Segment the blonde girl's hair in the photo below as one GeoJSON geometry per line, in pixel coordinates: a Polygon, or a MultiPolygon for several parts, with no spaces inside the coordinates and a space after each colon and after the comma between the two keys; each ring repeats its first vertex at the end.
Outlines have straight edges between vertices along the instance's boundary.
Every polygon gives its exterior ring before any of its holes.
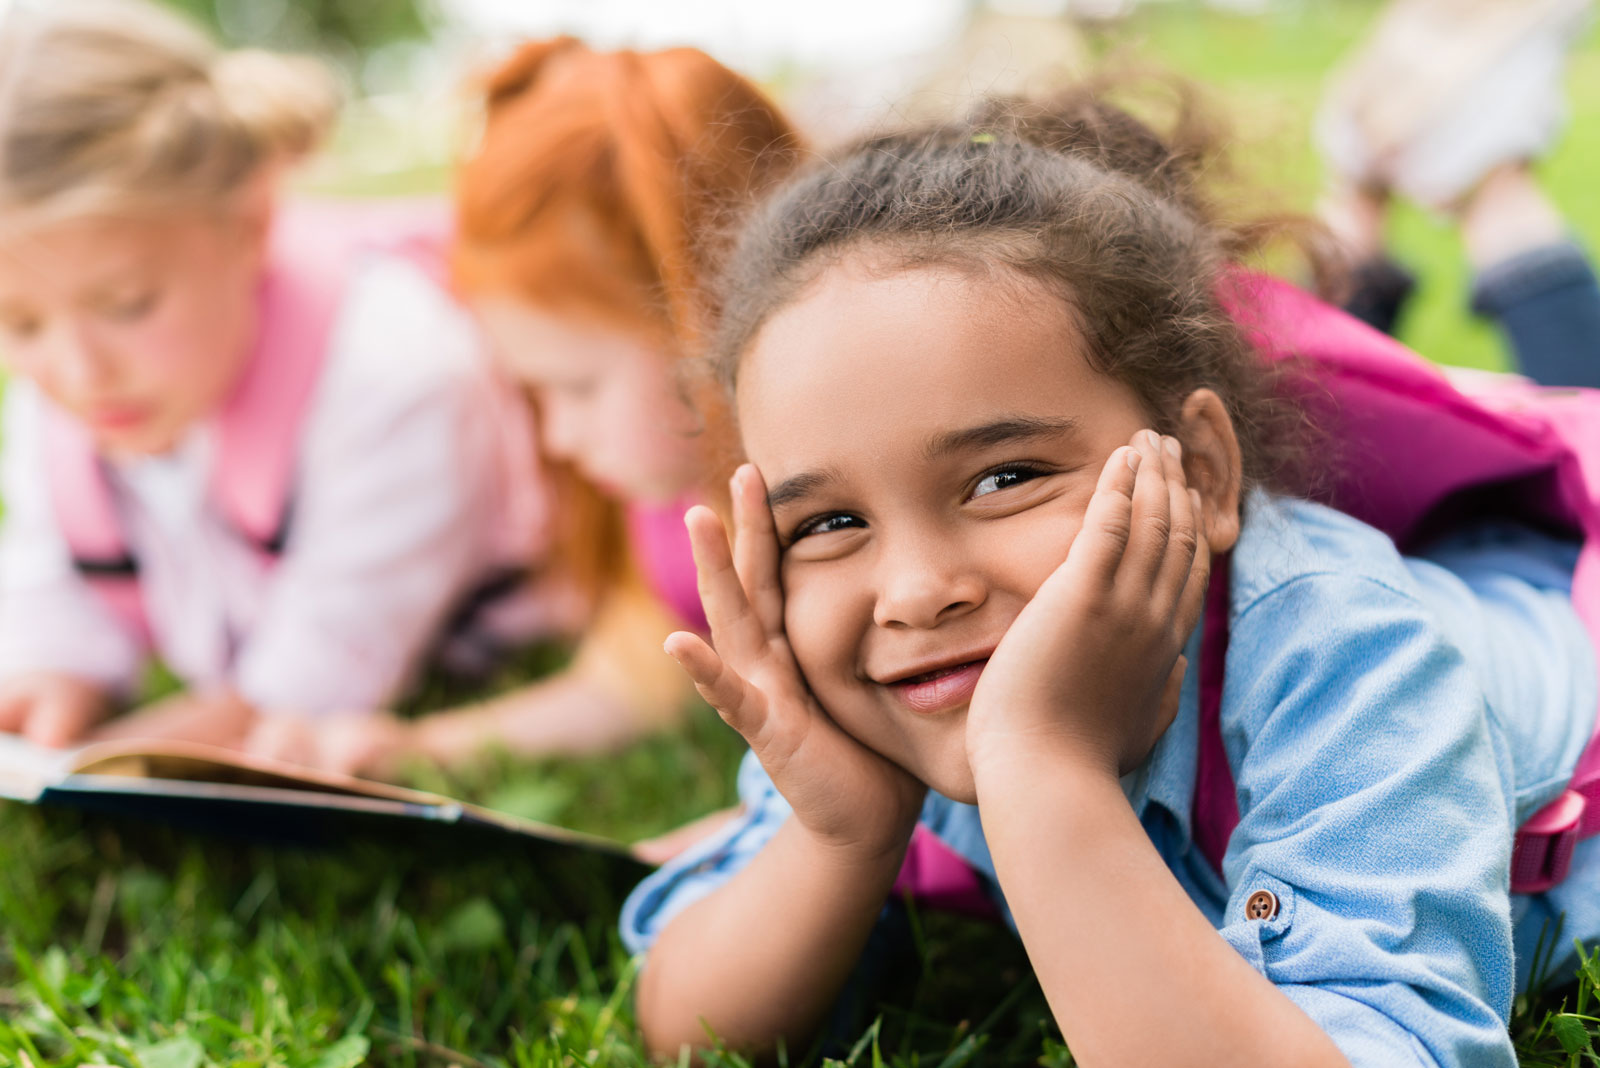
{"type": "Polygon", "coordinates": [[[185,19],[146,0],[53,0],[49,3],[17,3],[0,23],[0,213],[48,219],[97,214],[218,208],[269,168],[295,160],[314,149],[333,124],[340,96],[330,72],[315,60],[254,50],[222,51],[185,19]]]}

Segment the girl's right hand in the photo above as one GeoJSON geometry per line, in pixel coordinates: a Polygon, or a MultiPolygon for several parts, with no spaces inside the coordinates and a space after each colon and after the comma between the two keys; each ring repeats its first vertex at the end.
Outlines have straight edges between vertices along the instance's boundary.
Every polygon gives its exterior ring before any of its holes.
{"type": "Polygon", "coordinates": [[[686,516],[699,579],[699,590],[712,633],[714,648],[692,632],[675,632],[664,647],[691,677],[702,696],[743,736],[803,826],[823,844],[861,855],[876,855],[905,848],[927,789],[902,769],[857,742],[836,725],[810,694],[786,640],[777,540],[763,478],[752,464],[738,468],[730,482],[736,533],[732,550],[721,520],[707,507],[694,507],[686,516]]]}
{"type": "Polygon", "coordinates": [[[110,706],[105,693],[97,686],[78,677],[50,672],[36,672],[9,679],[0,685],[0,732],[17,733],[37,744],[53,747],[63,747],[83,740],[91,728],[109,713],[110,706]]]}

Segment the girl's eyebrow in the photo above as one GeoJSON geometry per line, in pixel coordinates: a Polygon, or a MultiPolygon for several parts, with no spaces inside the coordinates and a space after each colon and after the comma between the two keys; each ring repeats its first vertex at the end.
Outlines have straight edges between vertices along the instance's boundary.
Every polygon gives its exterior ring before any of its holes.
{"type": "Polygon", "coordinates": [[[1014,415],[971,427],[942,433],[929,440],[924,453],[931,461],[958,452],[977,450],[998,445],[1073,434],[1079,429],[1078,421],[1071,418],[1054,419],[1034,416],[1014,415]]]}
{"type": "Polygon", "coordinates": [[[824,471],[803,473],[784,480],[769,490],[767,500],[769,509],[775,510],[784,505],[792,503],[807,496],[836,478],[833,473],[824,471]]]}
{"type": "MultiPolygon", "coordinates": [[[[942,433],[931,439],[925,447],[925,454],[930,459],[937,459],[956,452],[975,450],[999,445],[1074,434],[1079,428],[1079,422],[1071,418],[1056,419],[1023,415],[1013,415],[971,427],[942,433]]],[[[836,479],[837,475],[831,471],[801,473],[784,480],[770,489],[767,498],[769,508],[774,510],[803,498],[836,479]]]]}

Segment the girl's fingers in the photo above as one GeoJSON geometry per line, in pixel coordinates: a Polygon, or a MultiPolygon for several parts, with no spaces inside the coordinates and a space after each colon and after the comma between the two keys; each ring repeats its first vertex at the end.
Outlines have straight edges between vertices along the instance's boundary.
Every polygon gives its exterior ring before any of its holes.
{"type": "Polygon", "coordinates": [[[1168,440],[1151,430],[1143,430],[1134,435],[1133,446],[1140,452],[1141,460],[1132,495],[1132,517],[1127,547],[1119,573],[1141,590],[1153,586],[1166,556],[1171,528],[1167,467],[1172,461],[1168,452],[1168,440]]]}
{"type": "Polygon", "coordinates": [[[769,640],[781,637],[783,623],[783,601],[779,568],[779,549],[771,511],[767,501],[764,480],[754,464],[744,464],[735,473],[730,483],[735,527],[733,562],[747,599],[769,640]]]}
{"type": "Polygon", "coordinates": [[[727,723],[742,735],[752,745],[764,722],[765,701],[761,694],[735,671],[700,636],[680,631],[670,635],[664,646],[665,651],[685,670],[701,695],[727,723]]]}
{"type": "Polygon", "coordinates": [[[1168,438],[1171,448],[1164,447],[1164,459],[1169,527],[1167,543],[1153,587],[1153,600],[1156,607],[1163,612],[1174,612],[1191,576],[1192,566],[1200,538],[1194,492],[1188,487],[1181,459],[1181,450],[1175,438],[1168,438]]]}
{"type": "Polygon", "coordinates": [[[56,748],[64,747],[82,737],[93,723],[93,707],[58,696],[37,701],[23,729],[24,736],[35,744],[56,748]]]}
{"type": "Polygon", "coordinates": [[[1103,468],[1080,529],[1069,550],[1068,558],[1077,567],[1087,568],[1089,573],[1103,576],[1107,584],[1115,574],[1128,542],[1132,512],[1132,495],[1136,480],[1136,471],[1144,460],[1135,448],[1124,446],[1115,450],[1103,468]]]}
{"type": "Polygon", "coordinates": [[[1179,710],[1183,680],[1187,667],[1187,658],[1180,653],[1164,685],[1159,715],[1149,740],[1145,755],[1154,747],[1176,718],[1179,710]]]}
{"type": "Polygon", "coordinates": [[[0,732],[20,733],[27,717],[27,713],[32,703],[28,692],[25,688],[13,685],[0,692],[0,732]]]}
{"type": "Polygon", "coordinates": [[[721,521],[708,507],[695,506],[686,513],[685,518],[697,571],[698,589],[715,644],[721,655],[734,664],[747,665],[759,658],[767,647],[766,632],[750,604],[735,568],[727,536],[721,521]]]}
{"type": "Polygon", "coordinates": [[[1196,529],[1196,545],[1185,576],[1185,583],[1178,599],[1175,612],[1175,621],[1181,640],[1185,641],[1199,622],[1209,590],[1212,559],[1210,545],[1205,529],[1203,503],[1197,490],[1191,488],[1186,491],[1191,515],[1196,529]]]}

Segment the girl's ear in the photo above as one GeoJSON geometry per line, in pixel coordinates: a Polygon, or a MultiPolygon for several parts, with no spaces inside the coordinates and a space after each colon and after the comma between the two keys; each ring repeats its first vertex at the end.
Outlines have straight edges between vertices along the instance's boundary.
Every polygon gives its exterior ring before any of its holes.
{"type": "Polygon", "coordinates": [[[1194,391],[1184,400],[1179,417],[1178,436],[1183,445],[1185,474],[1189,485],[1199,491],[1204,509],[1206,529],[1212,552],[1225,552],[1233,547],[1239,537],[1242,472],[1241,452],[1234,428],[1223,401],[1213,390],[1203,388],[1194,391]]]}

